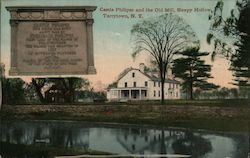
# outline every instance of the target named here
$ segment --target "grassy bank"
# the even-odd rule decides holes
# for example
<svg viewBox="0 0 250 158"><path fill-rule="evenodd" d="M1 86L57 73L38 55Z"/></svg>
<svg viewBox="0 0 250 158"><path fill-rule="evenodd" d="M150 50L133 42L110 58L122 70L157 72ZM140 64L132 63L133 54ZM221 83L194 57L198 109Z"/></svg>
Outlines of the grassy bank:
<svg viewBox="0 0 250 158"><path fill-rule="evenodd" d="M189 100L182 99L178 100L166 100L164 104L166 106L173 105L177 105L194 106L198 106L223 107L229 107L244 108L244 107L248 108L250 105L250 99L220 99L200 100ZM92 105L96 106L101 105L161 105L161 101L159 100L147 100L143 101L138 101L118 102L102 102L84 103L78 102L74 103L70 103L70 105L85 106ZM37 102L33 103L26 103L14 104L17 105L45 105L43 104L52 105L68 105L68 103L46 103L40 104Z"/></svg>
<svg viewBox="0 0 250 158"><path fill-rule="evenodd" d="M235 100L196 100L192 101L188 100L167 100L164 106L160 105L160 101L142 101L138 102L116 103L81 104L59 105L52 104L34 105L3 105L3 108L0 112L1 120L73 120L77 121L100 122L131 123L129 124L146 124L158 126L170 126L190 128L215 130L222 131L248 131L249 125L250 110L249 107L249 100Z"/></svg>
<svg viewBox="0 0 250 158"><path fill-rule="evenodd" d="M113 113L109 112L93 113L80 113L58 112L35 112L22 114L18 113L1 112L1 119L4 120L73 120L77 121L100 122L122 123L137 124L145 124L157 126L162 126L167 127L171 126L176 127L180 127L198 129L216 130L219 131L247 132L249 127L249 122L247 117L222 117L224 116L214 118L212 117L197 116L191 117L191 116L176 114L178 115L166 115L162 116L161 113L143 112L119 112Z"/></svg>

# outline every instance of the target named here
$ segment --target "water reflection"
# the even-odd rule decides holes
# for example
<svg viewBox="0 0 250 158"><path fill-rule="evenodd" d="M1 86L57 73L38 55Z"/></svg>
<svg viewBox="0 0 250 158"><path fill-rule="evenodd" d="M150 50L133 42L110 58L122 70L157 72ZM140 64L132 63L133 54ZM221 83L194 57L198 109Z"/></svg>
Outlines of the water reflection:
<svg viewBox="0 0 250 158"><path fill-rule="evenodd" d="M184 152L185 154L189 154L193 156L195 158L201 158L205 156L208 153L212 151L212 146L210 140L202 137L200 134L195 134L189 131L186 131L182 137L175 140L172 145L173 148L176 153ZM198 149L200 150L197 150Z"/></svg>
<svg viewBox="0 0 250 158"><path fill-rule="evenodd" d="M75 149L88 149L118 154L186 154L191 154L193 158L233 157L242 158L247 157L247 153L249 144L248 140L248 135L243 133L239 134L221 133L202 131L197 131L185 129L178 129L172 128L162 129L127 126L110 125L98 124L93 125L81 122L53 122L30 121L26 122L1 122L1 133L0 137L1 143L0 153L6 158L11 156L7 150L11 150L15 151L16 149L10 147L6 148L7 144L18 145L22 144L27 145L38 146L36 145L51 147ZM27 157L20 154L13 157Z"/></svg>

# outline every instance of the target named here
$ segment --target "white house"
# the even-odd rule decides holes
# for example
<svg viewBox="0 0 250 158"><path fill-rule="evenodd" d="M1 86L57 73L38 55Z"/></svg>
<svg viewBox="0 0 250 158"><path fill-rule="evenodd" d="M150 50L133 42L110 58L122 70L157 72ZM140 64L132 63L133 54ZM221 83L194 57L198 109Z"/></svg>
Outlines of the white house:
<svg viewBox="0 0 250 158"><path fill-rule="evenodd" d="M114 87L108 89L107 96L108 100L110 101L114 101L139 100L160 100L161 98L161 86L160 79L158 73L154 72L144 71L145 67L143 63L141 63L139 67L139 69L133 68L128 68L123 71L115 82ZM174 79L174 78L171 73L171 69L169 69L168 72L164 86L164 89L165 99L180 99L180 82Z"/></svg>

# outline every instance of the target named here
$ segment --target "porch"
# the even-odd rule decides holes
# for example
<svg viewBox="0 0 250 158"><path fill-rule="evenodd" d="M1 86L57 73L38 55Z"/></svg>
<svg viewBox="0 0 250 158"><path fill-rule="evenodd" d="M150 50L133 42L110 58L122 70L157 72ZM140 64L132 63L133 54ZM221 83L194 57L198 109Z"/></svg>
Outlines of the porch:
<svg viewBox="0 0 250 158"><path fill-rule="evenodd" d="M110 91L112 98L110 99L125 100L123 101L132 100L144 100L148 98L148 92L147 88L141 87L127 87L123 88L115 88L110 90Z"/></svg>

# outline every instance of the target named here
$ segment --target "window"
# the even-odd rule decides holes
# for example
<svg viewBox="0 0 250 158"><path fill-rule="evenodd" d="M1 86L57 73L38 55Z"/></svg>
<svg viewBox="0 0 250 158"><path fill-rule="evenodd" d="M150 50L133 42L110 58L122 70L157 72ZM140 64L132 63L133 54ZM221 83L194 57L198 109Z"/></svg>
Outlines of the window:
<svg viewBox="0 0 250 158"><path fill-rule="evenodd" d="M125 82L124 85L124 87L127 87L127 82Z"/></svg>
<svg viewBox="0 0 250 158"><path fill-rule="evenodd" d="M124 135L124 139L127 140L127 135Z"/></svg>
<svg viewBox="0 0 250 158"><path fill-rule="evenodd" d="M156 91L154 89L154 98L156 95Z"/></svg>
<svg viewBox="0 0 250 158"><path fill-rule="evenodd" d="M133 98L137 99L135 98L137 98L137 94L135 93L133 93Z"/></svg>
<svg viewBox="0 0 250 158"><path fill-rule="evenodd" d="M145 91L145 97L147 97L147 91Z"/></svg>
<svg viewBox="0 0 250 158"><path fill-rule="evenodd" d="M176 84L176 89L178 89L178 84Z"/></svg>
<svg viewBox="0 0 250 158"><path fill-rule="evenodd" d="M145 87L149 86L148 85L148 82L146 80L145 82Z"/></svg>
<svg viewBox="0 0 250 158"><path fill-rule="evenodd" d="M128 93L126 92L124 92L124 97L128 97Z"/></svg>
<svg viewBox="0 0 250 158"><path fill-rule="evenodd" d="M175 89L175 84L173 82L173 89Z"/></svg>
<svg viewBox="0 0 250 158"><path fill-rule="evenodd" d="M178 92L176 92L176 97L178 97Z"/></svg>
<svg viewBox="0 0 250 158"><path fill-rule="evenodd" d="M132 145L132 149L134 152L135 148L135 145L133 143Z"/></svg>
<svg viewBox="0 0 250 158"><path fill-rule="evenodd" d="M136 82L135 83L134 81L133 86L136 87Z"/></svg>
<svg viewBox="0 0 250 158"><path fill-rule="evenodd" d="M160 91L158 91L158 97L160 97Z"/></svg>
<svg viewBox="0 0 250 158"><path fill-rule="evenodd" d="M160 87L160 82L158 82L158 87Z"/></svg>
<svg viewBox="0 0 250 158"><path fill-rule="evenodd" d="M156 87L156 82L154 80L154 87Z"/></svg>
<svg viewBox="0 0 250 158"><path fill-rule="evenodd" d="M132 77L134 78L135 77L135 73L132 73Z"/></svg>

